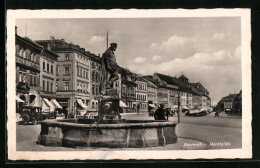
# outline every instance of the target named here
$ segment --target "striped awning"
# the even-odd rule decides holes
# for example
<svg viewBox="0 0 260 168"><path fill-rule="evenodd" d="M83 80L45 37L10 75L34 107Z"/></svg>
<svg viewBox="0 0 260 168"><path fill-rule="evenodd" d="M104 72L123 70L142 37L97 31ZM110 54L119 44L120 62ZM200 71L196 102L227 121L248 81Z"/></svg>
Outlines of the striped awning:
<svg viewBox="0 0 260 168"><path fill-rule="evenodd" d="M61 105L54 99L51 99L51 103L53 103L54 104L56 108L62 109Z"/></svg>
<svg viewBox="0 0 260 168"><path fill-rule="evenodd" d="M16 97L17 102L22 103L20 102L25 102L17 96Z"/></svg>

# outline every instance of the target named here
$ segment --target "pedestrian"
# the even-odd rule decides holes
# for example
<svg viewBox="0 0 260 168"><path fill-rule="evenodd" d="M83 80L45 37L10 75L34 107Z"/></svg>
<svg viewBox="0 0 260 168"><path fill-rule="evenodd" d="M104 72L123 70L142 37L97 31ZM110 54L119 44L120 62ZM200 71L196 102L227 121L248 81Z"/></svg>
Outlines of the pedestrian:
<svg viewBox="0 0 260 168"><path fill-rule="evenodd" d="M218 117L219 119L219 113L218 109L215 113L215 117Z"/></svg>
<svg viewBox="0 0 260 168"><path fill-rule="evenodd" d="M165 120L165 112L164 105L162 104L160 104L159 108L156 110L154 116L155 120Z"/></svg>
<svg viewBox="0 0 260 168"><path fill-rule="evenodd" d="M170 109L168 107L165 111L165 114L167 121L170 115Z"/></svg>
<svg viewBox="0 0 260 168"><path fill-rule="evenodd" d="M137 106L137 114L139 114L140 106L140 102Z"/></svg>

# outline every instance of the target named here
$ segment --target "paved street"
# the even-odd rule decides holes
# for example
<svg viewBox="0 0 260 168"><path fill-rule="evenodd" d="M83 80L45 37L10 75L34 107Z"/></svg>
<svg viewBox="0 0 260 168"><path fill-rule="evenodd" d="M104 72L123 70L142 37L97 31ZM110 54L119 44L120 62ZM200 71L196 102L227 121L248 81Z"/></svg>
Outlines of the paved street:
<svg viewBox="0 0 260 168"><path fill-rule="evenodd" d="M206 144L210 144L210 149L222 149L239 148L243 146L241 141L242 135L242 126L242 120L237 117L225 117L215 118L213 113L209 114L209 115L201 117L191 117L181 116L181 123L177 125L176 129L176 133L178 137L178 144L168 145L161 147L143 148L137 150L172 150L191 149L197 149L189 146L195 144L202 143L200 150L208 148ZM136 150L136 148L130 149L120 149L98 148L75 148L53 147L47 147L40 145L36 144L37 139L40 132L40 125L17 125L17 150L27 150L31 151L38 150L42 150L46 151L51 150L58 150L67 151L74 150ZM123 114L122 119L143 120L153 120L152 116L149 118L147 112L142 114ZM177 123L177 117L173 115L169 120Z"/></svg>

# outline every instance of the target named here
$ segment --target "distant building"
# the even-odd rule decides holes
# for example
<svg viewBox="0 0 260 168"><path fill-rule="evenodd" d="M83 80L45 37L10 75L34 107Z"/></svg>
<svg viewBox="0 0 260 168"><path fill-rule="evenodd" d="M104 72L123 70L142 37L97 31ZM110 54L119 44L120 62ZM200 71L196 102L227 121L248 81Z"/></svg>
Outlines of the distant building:
<svg viewBox="0 0 260 168"><path fill-rule="evenodd" d="M211 106L211 100L209 96L209 93L200 82L196 82L198 83L190 83L191 87L192 86L200 93L201 97L201 106Z"/></svg>
<svg viewBox="0 0 260 168"><path fill-rule="evenodd" d="M129 75L130 76L125 76L123 80L122 78L122 92L121 99L127 106L129 111L133 111L137 112L135 111L136 109L136 90L137 84L131 80L131 76Z"/></svg>
<svg viewBox="0 0 260 168"><path fill-rule="evenodd" d="M150 106L154 108L158 105L157 98L157 86L152 80L154 79L150 79L152 78L148 76L144 76L144 78L147 82L147 94L148 106Z"/></svg>
<svg viewBox="0 0 260 168"><path fill-rule="evenodd" d="M136 92L136 101L135 106L137 107L139 103L140 107L140 111L143 112L148 110L147 90L148 90L147 85L147 83L145 79L141 78L140 78L135 81L136 85L137 83Z"/></svg>
<svg viewBox="0 0 260 168"><path fill-rule="evenodd" d="M37 44L28 38L27 37L23 38L18 35L17 36L17 31L16 29L15 38L15 44L16 50L15 54L16 62L16 92L17 96L16 101L17 99L17 110L22 106L24 105L36 107L41 107L40 100L40 64L40 55L42 52L42 47Z"/></svg>
<svg viewBox="0 0 260 168"><path fill-rule="evenodd" d="M102 77L101 70L101 57L99 56L93 55L95 54L88 53L88 55L90 59L90 70L91 78L90 82L91 90L89 106L89 110L92 111L97 111L98 109L98 98L100 95L99 91L100 87L101 75Z"/></svg>
<svg viewBox="0 0 260 168"><path fill-rule="evenodd" d="M227 113L237 113L238 107L238 94L230 94L227 96L222 98L223 103L224 107L224 111Z"/></svg>

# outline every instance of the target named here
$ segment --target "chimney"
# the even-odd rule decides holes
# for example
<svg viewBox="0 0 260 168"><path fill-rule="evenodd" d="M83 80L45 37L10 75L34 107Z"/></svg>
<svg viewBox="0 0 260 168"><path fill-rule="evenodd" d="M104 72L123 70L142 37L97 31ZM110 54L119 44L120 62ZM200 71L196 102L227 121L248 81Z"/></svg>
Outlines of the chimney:
<svg viewBox="0 0 260 168"><path fill-rule="evenodd" d="M97 55L100 57L100 54Z"/></svg>
<svg viewBox="0 0 260 168"><path fill-rule="evenodd" d="M50 36L50 40L54 40L54 37L52 36Z"/></svg>
<svg viewBox="0 0 260 168"><path fill-rule="evenodd" d="M17 26L15 26L15 35L17 35Z"/></svg>

